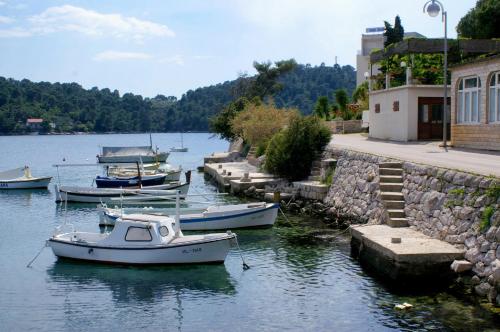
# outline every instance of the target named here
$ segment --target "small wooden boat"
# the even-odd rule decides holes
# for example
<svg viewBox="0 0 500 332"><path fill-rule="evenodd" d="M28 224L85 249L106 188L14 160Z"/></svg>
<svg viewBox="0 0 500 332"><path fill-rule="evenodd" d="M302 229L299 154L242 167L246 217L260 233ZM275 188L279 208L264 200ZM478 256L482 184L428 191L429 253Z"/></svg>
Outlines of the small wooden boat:
<svg viewBox="0 0 500 332"><path fill-rule="evenodd" d="M134 189L130 188L120 189L122 188L97 188L89 187L63 186L55 185L56 197L56 202L60 202L97 203L112 203L119 204L120 202L129 203L160 202L173 198L173 190L179 190L181 197L185 197L188 192L190 184L186 183L175 182L167 184Z"/></svg>
<svg viewBox="0 0 500 332"><path fill-rule="evenodd" d="M240 204L216 206L211 206L201 211L193 211L188 208L180 211L180 223L182 230L223 230L239 228L262 227L269 227L273 225L277 217L279 204L260 202L258 203ZM100 212L100 216L99 225L106 226L114 225L115 221L119 219L129 220L129 213L135 212L131 216L144 215L169 216L173 212L166 209L142 209L142 213L139 209L120 209L102 208Z"/></svg>
<svg viewBox="0 0 500 332"><path fill-rule="evenodd" d="M0 173L0 189L33 189L38 188L47 189L52 177L32 177L29 166L23 167L5 171Z"/></svg>
<svg viewBox="0 0 500 332"><path fill-rule="evenodd" d="M135 176L127 177L105 176L96 176L95 181L97 188L120 188L135 187L140 186L144 187L160 185L164 184L166 181L166 175L162 174L156 174L158 175Z"/></svg>
<svg viewBox="0 0 500 332"><path fill-rule="evenodd" d="M182 171L182 167L175 168L168 164L159 166L155 169L151 169L143 168L141 163L141 166L138 172L137 167L107 167L107 176L124 177L128 177L137 176L139 172L142 177L150 176L155 175L165 175L165 182L170 181L179 181Z"/></svg>
<svg viewBox="0 0 500 332"><path fill-rule="evenodd" d="M175 218L162 216L140 215L129 215L127 219L116 219L114 229L109 233L94 233L73 231L65 233L56 232L47 242L56 256L60 257L104 263L125 264L181 264L204 263L223 263L236 236L232 232L197 235L183 235L179 226L178 213Z"/></svg>

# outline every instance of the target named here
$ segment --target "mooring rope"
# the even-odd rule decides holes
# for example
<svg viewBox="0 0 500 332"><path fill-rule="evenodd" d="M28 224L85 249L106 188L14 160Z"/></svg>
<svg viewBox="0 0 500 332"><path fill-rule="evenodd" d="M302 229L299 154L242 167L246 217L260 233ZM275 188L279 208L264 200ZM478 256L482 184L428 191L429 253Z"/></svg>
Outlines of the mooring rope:
<svg viewBox="0 0 500 332"><path fill-rule="evenodd" d="M42 252L45 247L47 247L47 244L45 244L39 251L33 259L28 263L26 267L29 268L30 268L32 264L38 257Z"/></svg>
<svg viewBox="0 0 500 332"><path fill-rule="evenodd" d="M241 247L240 249L239 243L237 237L236 233L234 238L238 249L238 251L242 261L243 269L243 270L247 270L250 269L250 266L246 264L246 263L242 254Z"/></svg>

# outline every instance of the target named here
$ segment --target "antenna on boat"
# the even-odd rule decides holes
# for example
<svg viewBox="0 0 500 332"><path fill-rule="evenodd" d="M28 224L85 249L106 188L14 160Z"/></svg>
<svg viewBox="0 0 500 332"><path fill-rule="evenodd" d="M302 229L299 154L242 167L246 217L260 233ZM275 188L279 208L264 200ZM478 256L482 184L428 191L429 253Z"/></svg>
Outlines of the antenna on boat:
<svg viewBox="0 0 500 332"><path fill-rule="evenodd" d="M180 190L177 190L176 193L176 198L175 217L175 234L178 235L179 235L180 231Z"/></svg>

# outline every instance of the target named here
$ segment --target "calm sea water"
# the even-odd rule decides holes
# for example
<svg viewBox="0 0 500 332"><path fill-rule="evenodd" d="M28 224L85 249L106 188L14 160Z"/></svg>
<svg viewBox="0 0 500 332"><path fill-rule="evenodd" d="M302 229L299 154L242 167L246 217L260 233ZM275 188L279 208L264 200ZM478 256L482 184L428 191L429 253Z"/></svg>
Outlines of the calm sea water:
<svg viewBox="0 0 500 332"><path fill-rule="evenodd" d="M78 331L168 330L191 331L265 331L282 330L305 331L470 330L494 329L499 321L479 307L463 301L446 292L438 292L412 296L394 294L364 271L350 256L348 239L342 236L326 244L305 245L292 244L283 228L238 231L240 243L251 269L244 272L237 251L231 251L224 265L173 267L120 267L58 261L49 248L45 249L30 269L25 267L64 218L80 229L98 231L98 218L93 206L70 205L66 213L54 201L54 191L0 191L0 331L30 330L53 331L67 330ZM22 136L0 137L0 170L29 165L34 175L52 175L63 184L91 185L93 176L100 173L99 167L54 169L51 164L62 163L63 158L69 163L93 163L100 145L149 145L149 135L86 135L82 136ZM189 153L173 153L168 161L185 169L193 169L202 164L204 154L226 150L227 143L203 134L184 134L184 144L189 147ZM176 134L153 134L153 141L162 151L179 144L180 136ZM217 189L205 181L203 175L195 172L191 189L195 193L214 193ZM407 312L394 311L394 304L410 302L415 307Z"/></svg>

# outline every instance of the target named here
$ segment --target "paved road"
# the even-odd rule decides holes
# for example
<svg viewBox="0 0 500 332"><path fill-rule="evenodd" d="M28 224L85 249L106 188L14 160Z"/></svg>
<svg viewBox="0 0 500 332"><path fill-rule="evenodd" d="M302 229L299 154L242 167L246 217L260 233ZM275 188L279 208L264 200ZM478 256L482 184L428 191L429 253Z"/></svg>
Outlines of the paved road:
<svg viewBox="0 0 500 332"><path fill-rule="evenodd" d="M398 142L392 142L367 138L360 134L348 134L344 135L334 135L330 144L339 147L345 147L355 151L364 152L417 163L470 172L488 176L493 175L500 177L500 152L466 149L451 148L446 151L438 146L440 142L410 142L406 143Z"/></svg>

